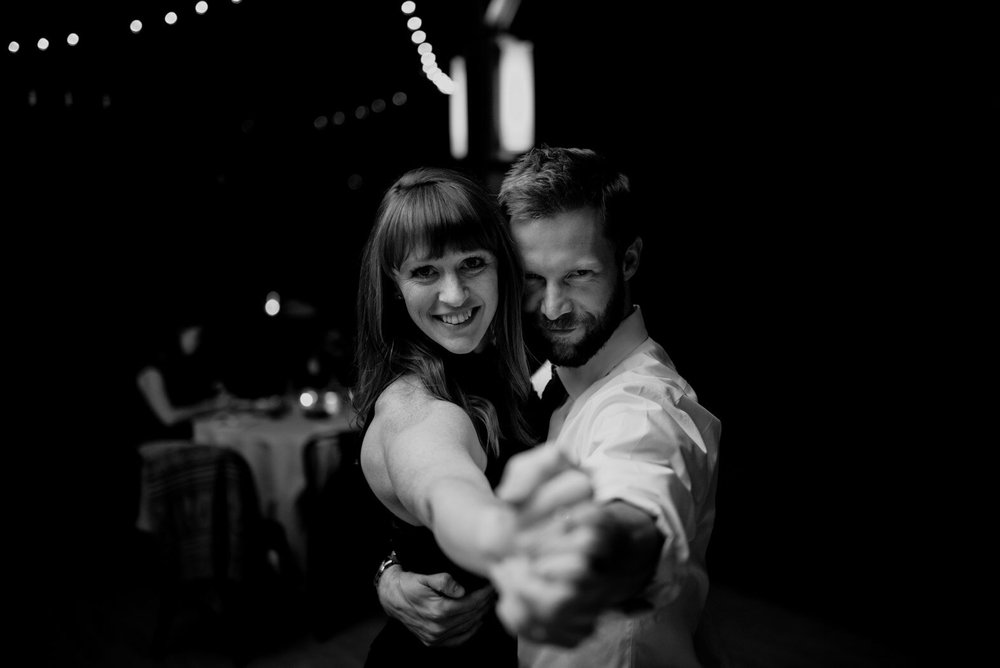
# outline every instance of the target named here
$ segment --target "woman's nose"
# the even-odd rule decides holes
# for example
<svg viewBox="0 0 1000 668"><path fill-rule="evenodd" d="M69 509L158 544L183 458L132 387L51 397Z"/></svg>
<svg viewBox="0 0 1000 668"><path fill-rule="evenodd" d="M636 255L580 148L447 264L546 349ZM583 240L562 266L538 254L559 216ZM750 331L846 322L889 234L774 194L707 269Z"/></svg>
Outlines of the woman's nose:
<svg viewBox="0 0 1000 668"><path fill-rule="evenodd" d="M457 275L450 273L444 276L439 295L439 300L443 303L455 307L461 306L466 301L467 291L465 284Z"/></svg>

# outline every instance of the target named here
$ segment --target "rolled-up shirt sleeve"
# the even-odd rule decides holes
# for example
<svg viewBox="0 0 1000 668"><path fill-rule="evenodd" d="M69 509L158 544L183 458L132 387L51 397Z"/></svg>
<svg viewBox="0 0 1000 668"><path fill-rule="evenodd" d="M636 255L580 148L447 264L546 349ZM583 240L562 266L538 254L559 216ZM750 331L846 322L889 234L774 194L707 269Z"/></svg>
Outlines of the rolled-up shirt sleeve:
<svg viewBox="0 0 1000 668"><path fill-rule="evenodd" d="M597 501L622 500L648 513L665 538L656 572L641 598L655 607L665 605L680 595L682 584L691 578L707 583L699 533L706 499L712 490L699 488L709 465L709 452L694 418L684 409L683 394L674 395L648 386L632 386L592 397L588 404L588 414L575 422L578 428L559 434L563 446L585 449L577 452L582 466L591 474Z"/></svg>

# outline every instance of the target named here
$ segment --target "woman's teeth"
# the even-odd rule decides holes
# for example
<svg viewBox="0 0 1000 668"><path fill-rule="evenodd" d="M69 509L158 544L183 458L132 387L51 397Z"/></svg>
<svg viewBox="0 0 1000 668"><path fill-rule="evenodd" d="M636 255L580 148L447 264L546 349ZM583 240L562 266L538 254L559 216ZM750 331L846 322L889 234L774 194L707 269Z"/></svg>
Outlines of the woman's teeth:
<svg viewBox="0 0 1000 668"><path fill-rule="evenodd" d="M442 321L450 325L455 325L463 323L472 317L472 309L457 313L447 314L439 316Z"/></svg>

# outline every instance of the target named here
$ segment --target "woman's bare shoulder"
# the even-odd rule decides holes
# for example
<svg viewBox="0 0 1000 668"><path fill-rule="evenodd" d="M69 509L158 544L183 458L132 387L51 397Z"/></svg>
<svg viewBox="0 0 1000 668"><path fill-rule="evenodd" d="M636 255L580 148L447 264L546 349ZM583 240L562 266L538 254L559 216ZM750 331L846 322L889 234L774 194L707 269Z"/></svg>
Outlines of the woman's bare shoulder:
<svg viewBox="0 0 1000 668"><path fill-rule="evenodd" d="M384 435L391 435L427 420L442 421L446 423L471 423L466 413L457 404L435 397L415 375L407 375L397 379L384 390L376 401L373 422L378 423Z"/></svg>
<svg viewBox="0 0 1000 668"><path fill-rule="evenodd" d="M394 413L400 411L414 410L418 411L426 408L435 402L440 400L431 395L424 384L414 375L410 374L399 377L384 389L376 401L375 407L376 415L382 412Z"/></svg>

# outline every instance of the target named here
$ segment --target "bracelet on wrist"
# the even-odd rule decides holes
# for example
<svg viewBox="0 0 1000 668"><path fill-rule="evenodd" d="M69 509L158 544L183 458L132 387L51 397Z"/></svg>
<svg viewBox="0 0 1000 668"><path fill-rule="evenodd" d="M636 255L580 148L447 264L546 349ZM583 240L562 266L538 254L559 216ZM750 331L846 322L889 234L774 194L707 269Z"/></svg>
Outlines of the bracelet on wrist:
<svg viewBox="0 0 1000 668"><path fill-rule="evenodd" d="M373 581L373 585L377 591L379 583L385 571L390 567L394 565L401 565L394 549L381 563L375 574Z"/></svg>

